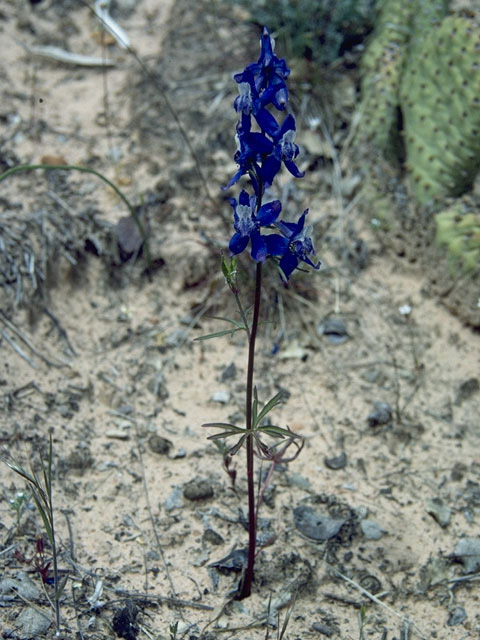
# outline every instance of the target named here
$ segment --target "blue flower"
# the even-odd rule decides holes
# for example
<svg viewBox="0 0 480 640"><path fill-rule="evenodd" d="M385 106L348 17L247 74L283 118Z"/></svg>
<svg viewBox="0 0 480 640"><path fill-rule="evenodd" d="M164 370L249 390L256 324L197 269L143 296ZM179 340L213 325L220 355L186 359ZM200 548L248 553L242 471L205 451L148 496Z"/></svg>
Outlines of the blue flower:
<svg viewBox="0 0 480 640"><path fill-rule="evenodd" d="M282 242L276 239L275 254L272 250L270 255L282 255L279 266L282 271L287 282L291 274L297 267L299 262L302 261L316 269L320 267L320 260L316 265L309 257L309 255L316 255L311 235L312 226L305 226L305 219L308 212L307 208L300 217L298 223L289 223L281 221L275 223L275 226L280 230L283 235Z"/></svg>
<svg viewBox="0 0 480 640"><path fill-rule="evenodd" d="M289 114L273 136L273 151L265 159L262 166L262 177L265 188L271 186L274 178L280 169L282 162L292 175L297 178L302 178L306 173L299 170L294 161L298 155L299 149L298 145L294 142L296 130L295 120L293 115Z"/></svg>
<svg viewBox="0 0 480 640"><path fill-rule="evenodd" d="M258 93L252 72L247 68L241 73L234 76L238 84L239 94L235 100L233 105L236 111L244 116L250 116L253 114L261 130L271 136L275 135L279 128L279 126L274 116L263 106L263 102Z"/></svg>
<svg viewBox="0 0 480 640"><path fill-rule="evenodd" d="M288 99L288 91L285 80L291 72L284 59L280 59L273 54L274 41L266 27L264 27L261 42L261 53L257 63L253 63L247 66L243 73L234 75L234 79L239 83L248 82L247 76L252 76L256 92L260 99L262 108L271 103L279 110L284 110Z"/></svg>
<svg viewBox="0 0 480 640"><path fill-rule="evenodd" d="M260 228L269 226L276 221L281 211L282 206L279 200L264 204L256 213L257 197L241 190L238 203L235 198L228 199L234 211L234 224L235 232L230 241L229 246L230 254L234 255L243 252L251 240L251 256L257 262L264 262L268 255L277 255L278 247L274 238L282 238L277 234L263 236L260 232Z"/></svg>
<svg viewBox="0 0 480 640"><path fill-rule="evenodd" d="M273 151L273 142L263 134L258 132L251 132L251 123L250 116L246 115L242 115L242 119L237 125L237 133L236 135L238 147L234 155L234 160L239 166L238 170L225 186L221 188L225 190L229 188L239 180L241 176L251 171L260 177L261 171L259 164L267 156ZM255 180L252 180L256 194L258 194L258 185Z"/></svg>

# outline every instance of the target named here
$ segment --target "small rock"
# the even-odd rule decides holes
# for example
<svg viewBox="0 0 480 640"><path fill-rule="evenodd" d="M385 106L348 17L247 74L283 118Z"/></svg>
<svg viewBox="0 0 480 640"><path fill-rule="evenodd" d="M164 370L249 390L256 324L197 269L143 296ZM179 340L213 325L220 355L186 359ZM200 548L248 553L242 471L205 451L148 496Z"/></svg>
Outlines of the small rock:
<svg viewBox="0 0 480 640"><path fill-rule="evenodd" d="M328 469L337 470L345 468L347 461L347 457L345 452L341 452L340 455L333 457L324 459L324 462Z"/></svg>
<svg viewBox="0 0 480 640"><path fill-rule="evenodd" d="M182 498L183 494L181 486L175 485L173 490L170 494L166 499L164 504L166 512L169 512L175 509L183 507L183 500Z"/></svg>
<svg viewBox="0 0 480 640"><path fill-rule="evenodd" d="M214 491L212 486L209 480L203 479L195 479L184 485L183 490L183 496L187 499L191 501L205 500L210 498L214 496Z"/></svg>
<svg viewBox="0 0 480 640"><path fill-rule="evenodd" d="M427 502L426 508L426 512L431 515L438 523L443 528L447 527L450 522L451 516L451 509L445 505L443 503L439 498L433 498Z"/></svg>
<svg viewBox="0 0 480 640"><path fill-rule="evenodd" d="M235 379L237 375L237 371L236 366L234 362L231 362L222 372L220 378L221 382L224 382Z"/></svg>
<svg viewBox="0 0 480 640"><path fill-rule="evenodd" d="M17 593L26 600L37 600L40 596L40 591L36 585L24 571L17 572L16 578L5 578L0 581L0 593L5 594L2 599L7 599L6 595L10 592L12 593L12 598L15 598Z"/></svg>
<svg viewBox="0 0 480 640"><path fill-rule="evenodd" d="M467 616L465 609L461 606L457 606L449 612L449 616L447 622L448 626L454 626L458 625L462 623L466 620Z"/></svg>
<svg viewBox="0 0 480 640"><path fill-rule="evenodd" d="M148 445L151 451L160 455L167 455L172 447L172 443L168 440L156 434L152 434L148 440Z"/></svg>
<svg viewBox="0 0 480 640"><path fill-rule="evenodd" d="M230 393L227 391L218 390L220 391L216 391L211 397L211 401L223 404L228 404L230 400Z"/></svg>
<svg viewBox="0 0 480 640"><path fill-rule="evenodd" d="M455 401L455 405L459 406L466 400L470 398L474 394L478 393L480 388L478 378L470 378L461 384L458 390L457 395Z"/></svg>
<svg viewBox="0 0 480 640"><path fill-rule="evenodd" d="M116 225L117 239L120 254L122 261L127 261L133 254L138 252L142 246L143 242L142 236L136 221L131 215L120 219Z"/></svg>
<svg viewBox="0 0 480 640"><path fill-rule="evenodd" d="M476 538L465 537L459 540L454 550L454 556L463 563L466 573L472 573L477 571L480 567L480 539Z"/></svg>
<svg viewBox="0 0 480 640"><path fill-rule="evenodd" d="M182 459L186 457L187 455L187 453L185 449L181 448L182 449L178 449L178 451L173 455L173 459Z"/></svg>
<svg viewBox="0 0 480 640"><path fill-rule="evenodd" d="M336 318L330 317L321 323L317 328L319 335L325 335L331 344L341 344L347 341L349 337L345 324L340 318Z"/></svg>
<svg viewBox="0 0 480 640"><path fill-rule="evenodd" d="M379 525L375 522L369 519L365 519L360 522L360 527L365 538L371 540L378 540L383 536L383 531Z"/></svg>
<svg viewBox="0 0 480 640"><path fill-rule="evenodd" d="M129 435L127 432L118 430L119 429L110 429L105 432L105 435L107 438L121 440L129 440Z"/></svg>
<svg viewBox="0 0 480 640"><path fill-rule="evenodd" d="M294 509L294 522L297 529L305 536L315 540L323 541L332 538L337 535L341 528L346 523L345 519L332 518L326 515L319 515L311 508L304 505L300 505Z"/></svg>
<svg viewBox="0 0 480 640"><path fill-rule="evenodd" d="M325 636L329 637L333 636L335 632L334 628L330 626L320 622L314 622L311 627L313 631L316 631Z"/></svg>
<svg viewBox="0 0 480 640"><path fill-rule="evenodd" d="M232 571L237 573L243 570L247 563L248 553L246 549L235 549L221 560L212 563L207 566L214 568L222 574L228 574Z"/></svg>
<svg viewBox="0 0 480 640"><path fill-rule="evenodd" d="M368 426L373 427L387 424L392 421L392 409L388 403L378 402L374 402L374 411L369 414L367 418Z"/></svg>
<svg viewBox="0 0 480 640"><path fill-rule="evenodd" d="M458 482L462 480L464 476L468 469L467 465L461 462L457 461L452 468L450 475L452 481Z"/></svg>
<svg viewBox="0 0 480 640"><path fill-rule="evenodd" d="M224 543L223 537L211 528L207 528L204 532L202 538L203 542L211 544L216 546Z"/></svg>
<svg viewBox="0 0 480 640"><path fill-rule="evenodd" d="M50 626L51 622L48 615L32 607L27 607L20 613L16 620L17 624L21 629L18 637L22 640L35 640L46 633Z"/></svg>
<svg viewBox="0 0 480 640"><path fill-rule="evenodd" d="M139 631L139 627L136 623L136 619L138 615L139 611L137 607L133 601L127 601L125 606L116 610L113 616L112 627L117 636L126 640L136 640Z"/></svg>

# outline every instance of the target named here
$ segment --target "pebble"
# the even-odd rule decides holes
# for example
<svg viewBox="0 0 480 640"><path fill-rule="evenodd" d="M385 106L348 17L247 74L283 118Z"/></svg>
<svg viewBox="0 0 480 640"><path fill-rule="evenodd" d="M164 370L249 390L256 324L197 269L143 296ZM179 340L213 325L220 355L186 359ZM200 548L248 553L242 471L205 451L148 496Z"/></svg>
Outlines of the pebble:
<svg viewBox="0 0 480 640"><path fill-rule="evenodd" d="M379 540L382 536L384 532L379 525L375 522L369 519L365 519L360 522L360 526L363 534L366 539L371 540Z"/></svg>
<svg viewBox="0 0 480 640"><path fill-rule="evenodd" d="M20 632L18 636L21 640L35 640L46 633L50 626L51 622L48 615L32 607L27 607L20 613L16 620L17 627L20 627Z"/></svg>
<svg viewBox="0 0 480 640"><path fill-rule="evenodd" d="M461 624L466 620L467 616L465 609L461 606L457 606L449 612L449 616L447 622L448 626L455 626Z"/></svg>
<svg viewBox="0 0 480 640"><path fill-rule="evenodd" d="M336 456L329 458L324 458L324 462L328 469L337 470L345 468L347 461L347 457L345 452L341 452L338 456Z"/></svg>
<svg viewBox="0 0 480 640"><path fill-rule="evenodd" d="M10 591L12 594L12 599L14 599L17 594L27 600L37 600L40 596L40 591L36 585L24 571L17 572L16 578L5 578L0 581L0 593L4 594L3 599L8 599L7 595Z"/></svg>
<svg viewBox="0 0 480 640"><path fill-rule="evenodd" d="M230 392L226 391L218 390L220 391L216 391L211 397L211 401L223 404L228 404L230 400Z"/></svg>
<svg viewBox="0 0 480 640"><path fill-rule="evenodd" d="M378 402L374 402L374 411L369 414L367 418L368 425L371 427L388 424L392 421L392 409L388 403Z"/></svg>
<svg viewBox="0 0 480 640"><path fill-rule="evenodd" d="M331 344L342 344L347 341L349 337L345 324L342 319L330 317L328 318L317 327L317 331L320 336L325 335Z"/></svg>
<svg viewBox="0 0 480 640"><path fill-rule="evenodd" d="M129 440L129 435L127 432L118 430L116 429L110 429L105 432L105 435L107 438L121 440Z"/></svg>
<svg viewBox="0 0 480 640"><path fill-rule="evenodd" d="M328 625L324 624L320 622L314 622L311 627L313 631L316 631L325 636L329 637L333 636L333 635L335 631L333 628Z"/></svg>
<svg viewBox="0 0 480 640"><path fill-rule="evenodd" d="M235 379L237 375L237 371L236 366L234 362L231 362L222 372L220 378L221 382L224 382Z"/></svg>
<svg viewBox="0 0 480 640"><path fill-rule="evenodd" d="M426 512L431 515L438 523L443 528L447 527L450 522L451 516L451 510L448 506L444 505L442 501L438 498L433 498L427 502L426 508Z"/></svg>
<svg viewBox="0 0 480 640"><path fill-rule="evenodd" d="M304 535L309 538L320 541L328 540L338 534L341 528L346 523L345 519L332 518L327 515L319 515L310 506L300 505L294 509L294 522L297 529Z"/></svg>
<svg viewBox="0 0 480 640"><path fill-rule="evenodd" d="M208 565L209 567L214 568L222 574L228 574L232 571L237 573L243 570L247 563L248 553L246 549L235 549L225 557Z"/></svg>
<svg viewBox="0 0 480 640"><path fill-rule="evenodd" d="M479 382L477 378L470 378L462 383L459 388L456 397L455 401L455 405L460 406L464 401L468 399L475 394L479 392L480 388Z"/></svg>
<svg viewBox="0 0 480 640"><path fill-rule="evenodd" d="M151 451L157 454L162 455L167 455L172 447L172 443L167 439L160 436L156 434L152 434L148 440L148 445Z"/></svg>
<svg viewBox="0 0 480 640"><path fill-rule="evenodd" d="M183 490L183 494L184 498L188 500L193 501L205 500L213 497L214 493L213 488L209 480L203 479L194 479L184 485Z"/></svg>
<svg viewBox="0 0 480 640"><path fill-rule="evenodd" d="M223 537L211 528L207 528L204 532L202 538L203 542L205 542L216 546L220 545L224 543Z"/></svg>
<svg viewBox="0 0 480 640"><path fill-rule="evenodd" d="M478 538L465 537L459 540L454 550L454 555L463 563L466 573L473 573L480 569L480 539Z"/></svg>
<svg viewBox="0 0 480 640"><path fill-rule="evenodd" d="M181 486L175 485L170 495L166 499L164 504L166 512L169 512L182 507L183 505L183 498L182 500L183 494Z"/></svg>

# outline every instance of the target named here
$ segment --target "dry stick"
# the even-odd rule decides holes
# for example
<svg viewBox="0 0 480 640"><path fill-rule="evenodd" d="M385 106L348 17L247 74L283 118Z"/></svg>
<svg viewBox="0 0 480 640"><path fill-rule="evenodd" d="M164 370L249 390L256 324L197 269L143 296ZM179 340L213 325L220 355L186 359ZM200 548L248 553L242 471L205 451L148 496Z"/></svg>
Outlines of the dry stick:
<svg viewBox="0 0 480 640"><path fill-rule="evenodd" d="M0 321L9 329L13 332L21 339L23 343L27 345L31 351L48 365L55 367L59 367L68 366L68 364L60 361L57 363L51 361L34 347L30 340L9 320L4 312L0 310ZM5 333L4 337L10 342L8 338ZM34 364L31 365L35 368Z"/></svg>
<svg viewBox="0 0 480 640"><path fill-rule="evenodd" d="M141 448L137 422L135 419L127 418L133 423L135 431L137 448L139 456L142 478L148 513L158 550L161 557L168 580L174 596L176 596L176 592L169 570L165 555L159 537L153 516L149 495L149 491L146 479L145 470Z"/></svg>
<svg viewBox="0 0 480 640"><path fill-rule="evenodd" d="M0 334L12 347L18 354L22 358L33 368L37 368L35 364L27 355L7 333L2 329L0 329Z"/></svg>

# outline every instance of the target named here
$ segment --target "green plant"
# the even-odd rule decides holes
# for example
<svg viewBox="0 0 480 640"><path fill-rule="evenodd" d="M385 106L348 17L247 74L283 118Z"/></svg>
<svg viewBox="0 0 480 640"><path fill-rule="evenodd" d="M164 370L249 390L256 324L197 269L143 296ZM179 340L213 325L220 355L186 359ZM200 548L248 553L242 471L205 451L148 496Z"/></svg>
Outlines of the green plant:
<svg viewBox="0 0 480 640"><path fill-rule="evenodd" d="M223 452L223 458L234 455L244 446L246 451L249 541L247 566L237 595L241 599L250 596L256 555L258 510L263 498L264 488L255 495L254 461L256 456L271 463L267 484L276 464L293 460L301 450L301 437L286 429L270 423L266 416L284 400L284 392L279 392L261 407L254 381L254 367L262 292L262 269L267 260L275 265L285 285L302 262L318 270L321 264L312 261L316 256L311 235L312 228L305 224L308 208L303 212L296 223L279 220L282 207L280 199L263 203L266 193L283 165L296 179L304 176L295 163L300 148L294 143L296 128L295 119L290 112L280 124L268 107L284 113L288 100L286 80L290 72L285 60L277 57L273 51L274 42L265 26L261 38L261 51L259 59L234 76L240 90L233 106L240 119L236 126L238 146L234 159L239 168L223 189L231 188L244 176L248 176L250 193L243 187L238 199L232 197L228 200L232 207L234 232L229 243L230 261L222 260L222 272L236 302L242 321L226 319L233 327L198 339L212 338L244 330L248 344L245 415L245 427L227 423L211 423L202 425L220 430L209 438L215 440L232 438L237 441ZM255 263L255 284L252 317L250 322L239 294L235 256L244 252L250 246L250 256ZM286 453L292 443L296 448L296 453L287 460Z"/></svg>
<svg viewBox="0 0 480 640"><path fill-rule="evenodd" d="M333 0L280 0L274 3L267 0L227 0L231 3L241 4L249 10L252 20L262 25L268 24L288 57L295 58L306 58L322 65L328 65L340 57L345 51L362 41L373 26L372 17L376 0L344 0L340 2Z"/></svg>
<svg viewBox="0 0 480 640"><path fill-rule="evenodd" d="M31 465L29 471L8 454L0 455L0 459L12 470L27 482L34 502L40 515L47 538L52 550L53 570L53 599L52 606L55 612L55 621L57 634L60 630L60 599L66 582L66 578L60 582L58 570L58 550L56 542L54 520L54 512L52 492L52 479L53 445L52 433L50 431L48 452L46 461L40 454L40 460L41 474L37 473ZM43 558L43 542L36 548ZM41 569L45 570L45 564Z"/></svg>

